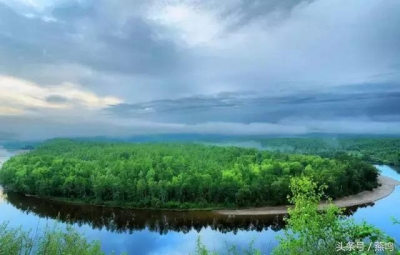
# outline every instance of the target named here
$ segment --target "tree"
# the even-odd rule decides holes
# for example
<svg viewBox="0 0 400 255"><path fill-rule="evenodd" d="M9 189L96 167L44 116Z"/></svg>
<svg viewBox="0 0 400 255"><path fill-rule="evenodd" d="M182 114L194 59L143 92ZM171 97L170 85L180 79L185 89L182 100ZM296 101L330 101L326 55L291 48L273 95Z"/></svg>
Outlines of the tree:
<svg viewBox="0 0 400 255"><path fill-rule="evenodd" d="M330 200L324 209L319 209L319 204L324 195L325 185L320 186L307 176L292 178L290 186L293 194L289 199L295 206L289 209L289 215L285 220L287 225L283 236L278 237L279 243L278 247L274 250L273 254L282 255L286 254L290 255L294 254L317 255L340 254L349 254L349 251L342 249L338 249L338 245L342 245L346 246L349 243L364 242L394 242L394 240L384 234L378 229L364 222L361 224L356 224L352 219L346 218L343 214L343 210L334 205ZM396 253L386 253L390 255Z"/></svg>

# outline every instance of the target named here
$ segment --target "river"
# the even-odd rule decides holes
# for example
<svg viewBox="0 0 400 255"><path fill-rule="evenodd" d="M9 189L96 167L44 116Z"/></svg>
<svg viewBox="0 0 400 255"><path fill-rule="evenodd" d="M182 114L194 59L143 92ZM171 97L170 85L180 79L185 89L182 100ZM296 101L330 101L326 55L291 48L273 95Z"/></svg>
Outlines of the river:
<svg viewBox="0 0 400 255"><path fill-rule="evenodd" d="M89 239L101 241L103 250L107 253L111 252L147 255L166 254L178 255L192 253L195 249L196 241L199 236L206 246L217 251L224 251L227 244L234 244L240 248L246 248L250 242L254 239L254 247L262 250L263 254L268 254L277 243L275 237L281 233L282 219L276 216L239 216L232 217L219 215L211 212L178 212L164 211L130 210L79 205L71 205L29 197L10 192L4 194L0 190L0 222L8 221L10 226L22 226L25 230L41 228L55 224L57 217L60 221L59 226L64 228L66 220L73 223L74 227ZM390 217L400 215L400 207L396 205L400 199L400 188L399 185L392 194L372 205L350 209L356 221L364 220L375 225L400 241L400 227L392 224ZM400 180L400 174L388 166L377 166L383 175Z"/></svg>

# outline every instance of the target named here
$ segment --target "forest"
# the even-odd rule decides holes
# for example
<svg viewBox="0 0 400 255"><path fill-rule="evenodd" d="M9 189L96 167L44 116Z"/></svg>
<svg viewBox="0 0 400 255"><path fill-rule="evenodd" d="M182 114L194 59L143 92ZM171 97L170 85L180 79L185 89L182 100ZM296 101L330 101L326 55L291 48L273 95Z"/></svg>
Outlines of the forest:
<svg viewBox="0 0 400 255"><path fill-rule="evenodd" d="M139 144L123 143L89 142L64 139L54 139L40 145L30 152L13 157L4 164L0 172L0 183L7 189L26 194L62 199L93 204L119 206L138 208L175 208L179 209L198 208L228 208L288 204L290 178L303 175L312 177L317 183L329 185L326 194L333 198L354 194L364 190L370 190L376 187L378 173L375 167L347 154L339 153L330 158L313 155L290 154L233 147L211 146L187 143L143 143Z"/></svg>
<svg viewBox="0 0 400 255"><path fill-rule="evenodd" d="M300 154L317 155L324 157L334 157L339 151L359 158L366 162L373 164L379 164L395 166L400 166L400 138L396 137L360 137L354 136L304 137L282 138L270 138L259 136L235 136L186 134L168 135L154 135L114 138L108 137L95 137L73 138L77 141L96 142L119 143L180 143L197 143L220 144L226 144L238 142L246 142L253 141L259 143L262 148L266 150ZM0 146L10 151L23 150L31 150L43 143L39 141L9 141L0 143Z"/></svg>
<svg viewBox="0 0 400 255"><path fill-rule="evenodd" d="M280 138L260 139L256 139L264 147L268 150L285 152L290 153L297 153L315 155L320 155L324 157L329 157L333 156L338 152L344 152L348 154L359 158L366 162L374 164L381 164L395 166L400 166L400 138L360 138L348 137L346 138Z"/></svg>

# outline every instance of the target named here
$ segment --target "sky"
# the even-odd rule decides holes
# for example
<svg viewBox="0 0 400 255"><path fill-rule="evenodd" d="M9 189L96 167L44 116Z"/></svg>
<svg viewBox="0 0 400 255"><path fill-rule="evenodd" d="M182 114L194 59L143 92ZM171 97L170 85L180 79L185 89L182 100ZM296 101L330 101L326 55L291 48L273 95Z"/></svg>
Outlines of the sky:
<svg viewBox="0 0 400 255"><path fill-rule="evenodd" d="M45 139L55 137L94 136L126 136L142 134L177 133L192 133L236 135L300 135L312 133L381 134L400 134L400 0L354 0L348 1L324 0L120 0L0 0L0 139Z"/></svg>

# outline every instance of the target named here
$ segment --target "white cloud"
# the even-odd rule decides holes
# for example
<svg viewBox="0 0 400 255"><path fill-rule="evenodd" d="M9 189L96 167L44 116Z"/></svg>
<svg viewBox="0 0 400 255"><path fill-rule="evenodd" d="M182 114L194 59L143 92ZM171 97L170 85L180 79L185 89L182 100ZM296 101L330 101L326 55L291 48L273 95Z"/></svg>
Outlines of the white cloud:
<svg viewBox="0 0 400 255"><path fill-rule="evenodd" d="M0 106L0 115L21 115L23 112L23 110L16 108L8 106Z"/></svg>
<svg viewBox="0 0 400 255"><path fill-rule="evenodd" d="M15 114L19 115L28 113L30 109L34 108L36 110L44 109L61 110L73 110L77 112L88 110L99 110L113 104L123 103L121 99L111 96L101 97L92 92L85 89L78 85L70 83L65 83L55 86L43 87L31 82L8 76L4 76L0 75L0 88L2 92L0 95L0 114L11 115ZM66 99L62 102L53 102L46 99L52 96L57 96Z"/></svg>
<svg viewBox="0 0 400 255"><path fill-rule="evenodd" d="M53 18L55 17L47 16L42 16L30 13L27 13L23 15L25 17L31 19L40 19L44 21L45 22L57 22L57 19Z"/></svg>
<svg viewBox="0 0 400 255"><path fill-rule="evenodd" d="M169 28L168 33L172 33L172 37L177 36L178 38L178 42L185 42L189 47L200 46L208 46L223 33L224 27L224 22L218 19L216 11L204 7L191 1L184 2L180 1L181 2L170 3L164 4L166 3L157 4L153 5L148 14L148 18L157 22ZM166 36L171 38L171 34Z"/></svg>

